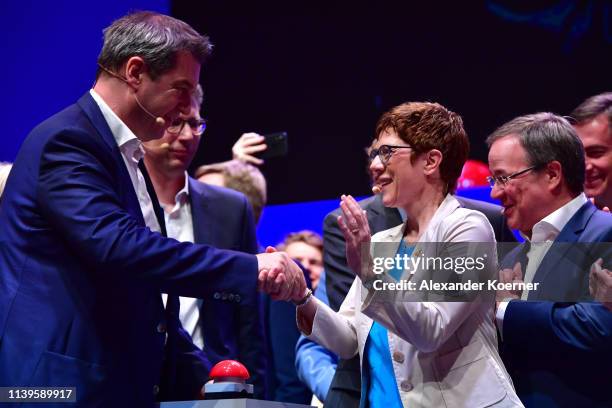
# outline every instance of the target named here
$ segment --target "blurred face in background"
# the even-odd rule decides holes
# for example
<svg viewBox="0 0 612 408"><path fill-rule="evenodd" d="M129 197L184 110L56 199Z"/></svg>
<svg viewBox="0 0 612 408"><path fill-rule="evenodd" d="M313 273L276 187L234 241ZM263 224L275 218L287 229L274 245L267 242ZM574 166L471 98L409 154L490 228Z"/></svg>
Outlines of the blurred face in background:
<svg viewBox="0 0 612 408"><path fill-rule="evenodd" d="M604 114L600 114L594 118L574 126L574 127L584 146L585 152L586 176L584 188L586 195L590 197L594 197L597 203L608 207L612 206L612 134L608 117Z"/></svg>
<svg viewBox="0 0 612 408"><path fill-rule="evenodd" d="M297 260L308 270L313 289L316 289L323 269L323 253L317 248L304 242L293 242L286 246L285 250L290 257Z"/></svg>

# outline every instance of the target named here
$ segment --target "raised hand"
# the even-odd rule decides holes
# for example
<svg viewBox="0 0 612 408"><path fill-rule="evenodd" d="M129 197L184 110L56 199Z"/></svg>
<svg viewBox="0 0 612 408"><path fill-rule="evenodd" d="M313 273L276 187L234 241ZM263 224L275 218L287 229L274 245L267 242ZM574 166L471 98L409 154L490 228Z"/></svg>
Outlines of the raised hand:
<svg viewBox="0 0 612 408"><path fill-rule="evenodd" d="M500 270L499 277L499 281L502 283L519 283L523 282L522 277L522 270L521 263L517 262L512 269L508 268ZM496 298L498 302L500 301L512 299L520 299L521 295L521 291L515 291L501 290L496 292Z"/></svg>
<svg viewBox="0 0 612 408"><path fill-rule="evenodd" d="M368 222L367 217L364 211L352 196L342 195L340 205L343 215L338 217L338 223L346 242L346 251L347 265L365 282L374 275L370 267L370 249L371 235Z"/></svg>
<svg viewBox="0 0 612 408"><path fill-rule="evenodd" d="M256 165L260 165L264 163L263 159L256 158L253 154L266 150L267 146L264 142L264 137L256 133L251 132L247 133L244 133L235 143L232 148L232 153L234 159L249 163Z"/></svg>
<svg viewBox="0 0 612 408"><path fill-rule="evenodd" d="M604 304L608 309L612 311L612 272L602 267L604 261L600 258L591 267L589 278L589 287L591 296L596 300Z"/></svg>

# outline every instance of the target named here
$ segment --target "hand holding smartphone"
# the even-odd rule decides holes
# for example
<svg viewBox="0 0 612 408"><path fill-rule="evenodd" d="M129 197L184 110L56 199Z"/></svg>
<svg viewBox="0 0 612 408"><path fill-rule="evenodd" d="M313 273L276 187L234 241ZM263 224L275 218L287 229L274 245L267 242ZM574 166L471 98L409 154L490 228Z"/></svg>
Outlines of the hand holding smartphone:
<svg viewBox="0 0 612 408"><path fill-rule="evenodd" d="M266 144L267 148L261 152L255 155L262 159L266 159L276 157L286 156L288 153L288 137L287 132L283 131L264 135L264 143Z"/></svg>

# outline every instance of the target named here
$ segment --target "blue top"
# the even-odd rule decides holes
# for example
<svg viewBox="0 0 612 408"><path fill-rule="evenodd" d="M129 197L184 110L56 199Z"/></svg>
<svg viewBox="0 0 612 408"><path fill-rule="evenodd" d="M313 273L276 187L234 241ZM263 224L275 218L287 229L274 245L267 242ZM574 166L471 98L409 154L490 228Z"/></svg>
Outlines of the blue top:
<svg viewBox="0 0 612 408"><path fill-rule="evenodd" d="M389 347L387 333L387 329L375 321L372 326L364 349L362 377L362 395L360 405L361 408L369 407L374 408L382 407L386 408L402 406L401 399L397 387ZM405 255L411 256L414 249L412 246L407 246L402 239L397 251L397 254L403 257ZM395 268L389 272L389 275L398 281L401 276L403 271Z"/></svg>
<svg viewBox="0 0 612 408"><path fill-rule="evenodd" d="M301 335L296 346L296 356L295 363L299 379L306 384L311 391L315 394L320 401L325 401L328 392L337 367L338 357L332 352L311 340ZM329 305L326 289L326 274L324 270L320 277L319 283L315 292L315 296L325 304Z"/></svg>

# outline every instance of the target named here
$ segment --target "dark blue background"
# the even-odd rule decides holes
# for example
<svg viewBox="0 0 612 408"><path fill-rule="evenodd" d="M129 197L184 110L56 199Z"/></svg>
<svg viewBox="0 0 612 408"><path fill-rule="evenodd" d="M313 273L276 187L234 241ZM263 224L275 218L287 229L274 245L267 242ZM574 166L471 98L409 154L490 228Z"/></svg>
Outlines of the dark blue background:
<svg viewBox="0 0 612 408"><path fill-rule="evenodd" d="M2 41L2 61L0 65L2 128L0 139L0 161L13 161L22 142L33 127L43 120L74 102L92 86L95 77L97 57L102 45L102 30L114 20L130 10L148 9L168 13L169 0L108 0L97 2L70 0L48 1L12 0L2 2L0 6L0 37Z"/></svg>

